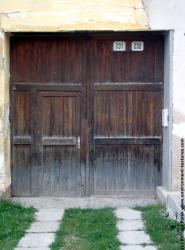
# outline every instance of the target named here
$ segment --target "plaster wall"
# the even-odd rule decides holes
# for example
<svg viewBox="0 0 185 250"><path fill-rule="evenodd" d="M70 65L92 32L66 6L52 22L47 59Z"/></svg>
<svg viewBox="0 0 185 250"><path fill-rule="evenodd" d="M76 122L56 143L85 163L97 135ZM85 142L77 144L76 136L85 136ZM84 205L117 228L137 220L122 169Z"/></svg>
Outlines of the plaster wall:
<svg viewBox="0 0 185 250"><path fill-rule="evenodd" d="M38 0L37 1L31 0L6 0L0 2L1 22L1 27L5 32L20 31L63 31L86 30L146 30L148 27L147 17L141 0L100 0L102 1L96 0L93 1L89 0L79 0L75 1L69 0L44 0L46 1Z"/></svg>
<svg viewBox="0 0 185 250"><path fill-rule="evenodd" d="M0 192L2 192L6 190L9 186L11 181L10 178L10 139L9 118L9 35L5 36L5 35L1 30L0 33Z"/></svg>
<svg viewBox="0 0 185 250"><path fill-rule="evenodd" d="M179 190L180 186L180 139L185 137L185 59L185 29L184 25L185 21L185 5L184 0L163 0L165 1L157 0L144 0L145 7L148 14L149 22L149 28L152 30L173 30L173 49L172 54L173 64L173 68L169 68L169 70L173 71L172 78L172 93L174 93L170 96L172 103L172 109L170 114L170 118L172 121L172 143L168 146L171 147L172 155L171 184L170 189L174 191ZM168 167L170 168L170 164ZM170 85L170 79L169 82Z"/></svg>

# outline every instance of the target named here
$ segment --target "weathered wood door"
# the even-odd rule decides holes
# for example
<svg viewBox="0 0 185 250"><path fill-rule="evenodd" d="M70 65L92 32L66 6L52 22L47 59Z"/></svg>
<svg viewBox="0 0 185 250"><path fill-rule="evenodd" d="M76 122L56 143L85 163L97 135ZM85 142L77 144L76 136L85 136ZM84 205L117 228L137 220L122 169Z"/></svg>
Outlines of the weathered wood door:
<svg viewBox="0 0 185 250"><path fill-rule="evenodd" d="M159 35L152 36L132 34L126 35L77 35L63 35L56 37L40 36L11 37L11 72L12 94L11 113L12 135L12 189L13 195L22 196L37 196L42 195L65 196L102 195L138 195L153 194L157 185L161 184L161 147L162 143L161 116L163 88L163 38ZM144 52L131 52L131 42L134 40L144 41ZM114 52L112 48L114 40L119 41L126 41L126 51Z"/></svg>
<svg viewBox="0 0 185 250"><path fill-rule="evenodd" d="M12 126L12 171L13 195L31 195L35 196L42 195L64 195L68 196L77 195L84 195L85 182L84 167L84 162L81 156L84 147L79 143L83 140L82 129L85 112L86 112L85 97L86 86L84 86L83 76L85 72L83 68L84 63L83 48L82 40L73 38L68 39L37 37L12 38L11 45L11 59L12 97Z"/></svg>
<svg viewBox="0 0 185 250"><path fill-rule="evenodd" d="M94 194L105 195L150 195L155 192L156 186L161 184L161 156L162 134L161 115L163 95L163 39L160 37L148 37L135 35L131 36L123 36L97 37L93 38L90 44L89 61L92 99L92 111L90 124L92 125L92 133L93 155L91 184ZM114 41L126 41L126 51L118 52L112 49ZM131 41L144 41L144 51L131 51Z"/></svg>

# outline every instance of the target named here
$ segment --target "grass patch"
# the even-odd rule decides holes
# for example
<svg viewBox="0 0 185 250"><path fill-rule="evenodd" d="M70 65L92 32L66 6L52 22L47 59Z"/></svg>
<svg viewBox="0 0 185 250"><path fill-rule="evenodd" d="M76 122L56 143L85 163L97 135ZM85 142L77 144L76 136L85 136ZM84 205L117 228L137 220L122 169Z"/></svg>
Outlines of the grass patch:
<svg viewBox="0 0 185 250"><path fill-rule="evenodd" d="M3 250L13 250L17 244L20 238L24 236L25 231L30 225L34 220L34 214L36 210L33 208L25 208L20 205L21 204L11 202L6 200L1 200L0 203L0 249Z"/></svg>
<svg viewBox="0 0 185 250"><path fill-rule="evenodd" d="M142 211L143 218L144 220L146 231L151 237L151 238L156 246L157 246L159 250L173 250L182 249L180 246L180 223L179 223L174 220L170 219L166 213L165 209L160 205L154 205L156 206L151 206L139 208L138 210Z"/></svg>
<svg viewBox="0 0 185 250"><path fill-rule="evenodd" d="M117 236L116 219L112 208L107 208L105 209L70 209L66 210L59 230L56 235L55 242L51 246L51 250L118 250L120 245Z"/></svg>

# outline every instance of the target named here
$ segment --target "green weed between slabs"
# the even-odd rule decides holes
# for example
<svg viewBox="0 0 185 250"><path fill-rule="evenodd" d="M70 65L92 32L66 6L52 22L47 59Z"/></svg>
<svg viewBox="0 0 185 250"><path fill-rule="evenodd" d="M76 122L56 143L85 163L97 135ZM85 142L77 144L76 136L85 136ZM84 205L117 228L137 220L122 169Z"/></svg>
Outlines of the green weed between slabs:
<svg viewBox="0 0 185 250"><path fill-rule="evenodd" d="M23 237L26 230L34 220L34 214L36 210L33 208L25 208L20 205L20 204L7 201L8 200L1 200L0 203L0 250L13 250L17 244L19 240L19 239Z"/></svg>
<svg viewBox="0 0 185 250"><path fill-rule="evenodd" d="M57 231L55 242L51 246L51 250L118 250L120 245L117 236L116 219L112 208L107 208L105 209L70 209L66 210L58 232Z"/></svg>
<svg viewBox="0 0 185 250"><path fill-rule="evenodd" d="M170 219L166 213L165 209L162 206L158 205L154 205L156 206L151 206L140 208L137 209L143 212L142 213L145 225L146 231L150 236L155 245L157 246L159 250L180 250L182 249L180 245L180 223L179 223L174 220Z"/></svg>

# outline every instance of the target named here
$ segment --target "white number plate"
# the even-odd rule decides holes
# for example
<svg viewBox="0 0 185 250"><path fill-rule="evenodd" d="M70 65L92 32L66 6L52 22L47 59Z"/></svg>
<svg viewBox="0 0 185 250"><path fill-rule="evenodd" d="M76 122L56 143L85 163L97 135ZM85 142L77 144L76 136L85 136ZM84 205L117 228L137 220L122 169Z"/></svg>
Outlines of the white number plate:
<svg viewBox="0 0 185 250"><path fill-rule="evenodd" d="M126 51L126 42L124 41L114 41L113 44L113 51Z"/></svg>
<svg viewBox="0 0 185 250"><path fill-rule="evenodd" d="M131 50L134 51L144 51L144 42L142 41L132 41L131 46Z"/></svg>

